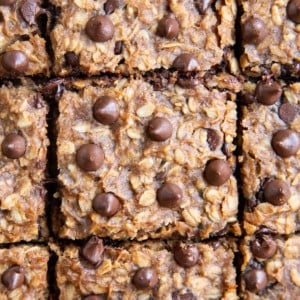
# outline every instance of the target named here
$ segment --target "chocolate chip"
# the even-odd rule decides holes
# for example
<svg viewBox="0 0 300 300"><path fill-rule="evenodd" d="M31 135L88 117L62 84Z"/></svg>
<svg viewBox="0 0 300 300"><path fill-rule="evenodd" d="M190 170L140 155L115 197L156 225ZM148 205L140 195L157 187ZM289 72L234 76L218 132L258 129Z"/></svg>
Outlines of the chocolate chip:
<svg viewBox="0 0 300 300"><path fill-rule="evenodd" d="M289 103L284 103L279 107L278 112L278 114L281 119L288 124L293 122L297 115L299 111L298 105Z"/></svg>
<svg viewBox="0 0 300 300"><path fill-rule="evenodd" d="M300 147L300 141L299 134L292 130L286 129L284 130L280 130L278 131L273 135L271 143L272 147L276 154L284 158L287 158L296 154L298 151Z"/></svg>
<svg viewBox="0 0 300 300"><path fill-rule="evenodd" d="M260 236L257 236L255 240L251 241L250 245L251 251L255 257L263 259L267 259L273 257L276 252L277 248L277 244L275 240L270 236L264 235Z"/></svg>
<svg viewBox="0 0 300 300"><path fill-rule="evenodd" d="M256 99L254 95L248 94L243 94L245 95L241 95L239 99L242 104L248 105L254 103Z"/></svg>
<svg viewBox="0 0 300 300"><path fill-rule="evenodd" d="M172 67L179 71L186 72L196 71L199 67L199 63L197 59L193 54L188 53L184 53L177 56L172 65Z"/></svg>
<svg viewBox="0 0 300 300"><path fill-rule="evenodd" d="M268 34L268 30L266 25L264 21L256 17L250 17L242 26L242 34L244 42L247 43L257 45L261 43L267 36Z"/></svg>
<svg viewBox="0 0 300 300"><path fill-rule="evenodd" d="M276 206L279 206L285 204L290 197L291 193L289 185L284 181L276 179L268 181L264 185L264 190L263 194L264 196L264 200Z"/></svg>
<svg viewBox="0 0 300 300"><path fill-rule="evenodd" d="M114 34L114 26L112 22L108 16L96 16L94 17L93 17L87 22L86 27L86 32L90 39L96 42L105 42L112 39Z"/></svg>
<svg viewBox="0 0 300 300"><path fill-rule="evenodd" d="M185 89L191 89L195 87L200 83L199 79L191 77L179 77L176 83L181 87Z"/></svg>
<svg viewBox="0 0 300 300"><path fill-rule="evenodd" d="M204 176L206 180L210 185L219 186L223 185L230 177L232 173L232 170L230 166L227 162L227 161L219 159L216 159L209 161L206 166L204 172Z"/></svg>
<svg viewBox="0 0 300 300"><path fill-rule="evenodd" d="M121 8L123 5L123 0L108 0L104 5L104 10L106 14L112 14L117 8Z"/></svg>
<svg viewBox="0 0 300 300"><path fill-rule="evenodd" d="M76 161L79 167L85 171L95 171L101 167L103 163L104 159L104 153L101 147L97 145L93 144L85 144L80 147L77 151L76 156Z"/></svg>
<svg viewBox="0 0 300 300"><path fill-rule="evenodd" d="M6 71L10 72L14 75L15 74L21 74L27 71L29 63L28 57L27 56L24 52L16 50L11 50L13 51L8 51L3 54L2 57L1 62L3 67Z"/></svg>
<svg viewBox="0 0 300 300"><path fill-rule="evenodd" d="M179 292L173 292L172 295L172 300L196 300L196 297L191 293L190 292L188 293L179 294Z"/></svg>
<svg viewBox="0 0 300 300"><path fill-rule="evenodd" d="M175 208L179 207L182 202L183 198L182 190L181 189L178 185L171 183L165 183L164 185L157 190L157 200L160 205L161 206L169 208Z"/></svg>
<svg viewBox="0 0 300 300"><path fill-rule="evenodd" d="M247 271L244 275L245 285L246 283L246 289L252 292L256 293L264 289L267 285L267 275L265 271L258 269L254 269Z"/></svg>
<svg viewBox="0 0 300 300"><path fill-rule="evenodd" d="M15 265L9 268L3 273L1 278L3 285L5 285L7 289L12 290L13 290L20 287L24 282L25 280L25 276L23 267Z"/></svg>
<svg viewBox="0 0 300 300"><path fill-rule="evenodd" d="M271 80L266 80L268 81L261 81L257 84L256 91L256 98L258 102L264 105L272 105L277 101L279 100L282 94L282 89L279 84L275 81Z"/></svg>
<svg viewBox="0 0 300 300"><path fill-rule="evenodd" d="M17 0L0 0L0 6L12 6L16 1Z"/></svg>
<svg viewBox="0 0 300 300"><path fill-rule="evenodd" d="M67 52L65 55L65 59L67 66L69 66L73 68L77 68L79 65L79 57L75 52L71 51L72 52Z"/></svg>
<svg viewBox="0 0 300 300"><path fill-rule="evenodd" d="M56 79L56 78L48 81L44 86L42 90L42 94L47 97L54 97L54 99L58 101L61 97L63 93L64 89L64 86L63 86L65 79Z"/></svg>
<svg viewBox="0 0 300 300"><path fill-rule="evenodd" d="M155 117L155 118L151 120L148 126L148 134L151 139L155 141L164 141L170 138L172 135L173 130L172 125L170 122L170 121L163 117Z"/></svg>
<svg viewBox="0 0 300 300"><path fill-rule="evenodd" d="M221 139L216 130L212 129L207 129L207 141L209 145L210 150L215 151L219 145L221 141Z"/></svg>
<svg viewBox="0 0 300 300"><path fill-rule="evenodd" d="M185 244L181 244L174 247L174 258L177 263L181 266L185 268L189 268L197 264L199 259L199 252L197 247L190 245Z"/></svg>
<svg viewBox="0 0 300 300"><path fill-rule="evenodd" d="M96 120L101 123L105 125L109 125L117 121L119 117L119 106L117 102L113 97L106 95L105 96L101 96L95 103L93 107L93 115Z"/></svg>
<svg viewBox="0 0 300 300"><path fill-rule="evenodd" d="M298 24L299 22L300 24L300 0L290 0L287 6L287 15L289 19L290 19L294 22Z"/></svg>
<svg viewBox="0 0 300 300"><path fill-rule="evenodd" d="M199 10L200 14L205 14L207 10L210 6L212 4L213 0L195 0L195 5L198 10Z"/></svg>
<svg viewBox="0 0 300 300"><path fill-rule="evenodd" d="M114 54L116 55L120 55L123 51L124 44L123 41L116 41L114 50Z"/></svg>
<svg viewBox="0 0 300 300"><path fill-rule="evenodd" d="M176 38L179 32L179 24L177 20L173 17L166 16L159 21L157 29L157 34L162 37L164 37L168 39L171 39Z"/></svg>
<svg viewBox="0 0 300 300"><path fill-rule="evenodd" d="M102 240L95 236L92 236L82 248L80 253L83 258L94 267L96 268L100 266L103 261L103 258L104 248Z"/></svg>
<svg viewBox="0 0 300 300"><path fill-rule="evenodd" d="M93 206L94 210L102 216L108 217L112 217L114 215L119 211L121 204L120 205L120 200L112 193L101 193L96 196L93 201Z"/></svg>
<svg viewBox="0 0 300 300"><path fill-rule="evenodd" d="M133 277L133 284L139 289L145 289L149 288L151 289L153 288L157 285L158 281L158 277L156 271L152 268L148 267L144 267L137 270Z"/></svg>
<svg viewBox="0 0 300 300"><path fill-rule="evenodd" d="M22 16L26 22L30 25L34 24L35 22L36 15L37 15L40 9L40 8L37 3L36 0L24 0L21 5L20 10Z"/></svg>
<svg viewBox="0 0 300 300"><path fill-rule="evenodd" d="M103 295L89 295L84 297L83 300L106 300L107 298L107 296L102 294Z"/></svg>
<svg viewBox="0 0 300 300"><path fill-rule="evenodd" d="M26 141L24 137L18 134L12 133L6 136L3 141L1 147L3 155L11 159L17 159L21 157L25 154L26 150Z"/></svg>

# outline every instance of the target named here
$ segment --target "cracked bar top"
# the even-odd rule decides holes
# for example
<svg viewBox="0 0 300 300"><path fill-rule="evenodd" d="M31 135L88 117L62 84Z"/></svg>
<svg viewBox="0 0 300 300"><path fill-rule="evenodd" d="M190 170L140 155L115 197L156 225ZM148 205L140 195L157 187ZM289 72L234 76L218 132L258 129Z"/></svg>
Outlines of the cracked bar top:
<svg viewBox="0 0 300 300"><path fill-rule="evenodd" d="M137 238L141 240L148 238L164 238L176 235L206 237L231 231L239 233L236 217L238 202L236 181L233 174L235 167L234 147L233 140L236 135L236 111L235 94L228 91L222 92L216 89L209 90L199 83L194 89L183 89L179 85L170 83L162 91L155 91L152 85L142 80L118 79L105 86L104 82L80 81L74 82L71 89L65 90L59 102L59 108L57 150L62 203L63 224L60 231L61 236L73 239L82 238L94 234L119 239Z"/></svg>
<svg viewBox="0 0 300 300"><path fill-rule="evenodd" d="M300 4L298 0L287 0L279 1L275 0L263 1L249 0L245 1L239 0L244 12L241 18L241 24L243 43L243 52L240 58L240 62L242 69L247 75L254 76L260 76L267 73L272 73L277 76L286 75L299 76L300 72L300 45L299 24Z"/></svg>
<svg viewBox="0 0 300 300"><path fill-rule="evenodd" d="M27 75L39 75L37 74L49 75L50 60L46 51L46 41L42 38L39 25L44 20L46 23L47 14L44 9L41 8L41 1L31 0L0 0L0 77L13 77Z"/></svg>
<svg viewBox="0 0 300 300"><path fill-rule="evenodd" d="M300 226L300 191L299 187L300 173L300 118L299 114L300 94L300 83L287 84L270 79L266 79L255 84L247 82L244 88L245 93L240 99L248 105L243 107L242 125L243 129L242 138L242 146L243 154L240 158L242 165L243 192L246 199L246 205L244 215L244 228L248 234L252 234L263 225L281 234L289 234L299 230Z"/></svg>
<svg viewBox="0 0 300 300"><path fill-rule="evenodd" d="M4 300L12 299L17 300L31 299L42 300L48 298L48 294L47 271L48 267L49 253L46 247L38 246L20 245L22 246L11 246L5 249L0 249L0 274L1 278L0 283L0 298Z"/></svg>
<svg viewBox="0 0 300 300"><path fill-rule="evenodd" d="M168 300L181 299L237 299L235 278L236 274L233 265L233 253L235 246L232 241L226 241L222 239L214 243L180 244L157 242L150 242L143 244L131 243L119 248L104 246L101 240L94 236L80 248L73 246L67 246L64 251L60 253L56 269L57 284L60 290L60 300L77 299L110 299L114 300L121 299L127 300L132 299L164 299ZM98 264L90 264L94 261Z"/></svg>
<svg viewBox="0 0 300 300"><path fill-rule="evenodd" d="M234 28L236 12L236 1L195 1L191 0L177 1L156 0L80 1L71 1L51 0L59 12L57 23L51 33L51 38L55 59L54 73L62 76L78 72L85 74L96 74L100 72L111 72L132 73L138 71L145 71L162 68L168 69L172 67L180 71L207 71L223 62L223 58L228 54L228 48L234 44Z"/></svg>
<svg viewBox="0 0 300 300"><path fill-rule="evenodd" d="M286 238L274 236L269 230L261 230L254 236L245 238L241 245L240 249L243 255L243 260L241 280L241 295L243 299L260 300L267 300L284 299L298 299L300 295L300 236L296 235Z"/></svg>
<svg viewBox="0 0 300 300"><path fill-rule="evenodd" d="M5 243L38 238L40 223L44 223L40 217L44 212L44 203L45 191L42 185L45 176L46 158L48 142L47 133L46 116L48 108L42 97L30 83L26 86L18 87L14 87L11 85L3 85L0 89L0 195L0 243Z"/></svg>

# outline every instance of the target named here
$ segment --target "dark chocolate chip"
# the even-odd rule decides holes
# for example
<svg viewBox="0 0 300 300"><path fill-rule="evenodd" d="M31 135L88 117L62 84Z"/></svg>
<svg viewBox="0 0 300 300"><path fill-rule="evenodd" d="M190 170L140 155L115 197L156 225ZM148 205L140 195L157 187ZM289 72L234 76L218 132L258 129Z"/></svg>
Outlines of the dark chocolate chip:
<svg viewBox="0 0 300 300"><path fill-rule="evenodd" d="M7 269L2 275L1 279L3 284L7 289L12 290L21 287L25 280L25 276L23 267L15 265Z"/></svg>
<svg viewBox="0 0 300 300"><path fill-rule="evenodd" d="M102 216L108 217L112 217L114 215L119 211L121 204L119 199L112 193L101 193L96 196L93 201L93 206L94 210Z"/></svg>
<svg viewBox="0 0 300 300"><path fill-rule="evenodd" d="M178 292L173 292L172 295L172 300L196 300L196 297L191 293L190 292L181 294Z"/></svg>
<svg viewBox="0 0 300 300"><path fill-rule="evenodd" d="M212 129L207 129L207 141L209 145L210 150L215 151L219 145L221 141L221 139L219 135L216 130Z"/></svg>
<svg viewBox="0 0 300 300"><path fill-rule="evenodd" d="M268 30L266 25L264 21L256 17L250 17L242 26L242 34L244 42L247 43L257 45L261 43L267 36L268 34Z"/></svg>
<svg viewBox="0 0 300 300"><path fill-rule="evenodd" d="M119 117L119 107L118 103L113 97L106 95L105 96L101 96L95 103L93 107L93 115L96 120L101 123L105 125L109 125L117 121Z"/></svg>
<svg viewBox="0 0 300 300"><path fill-rule="evenodd" d="M243 94L245 95L241 95L239 99L242 104L248 105L254 103L256 99L254 95L248 94Z"/></svg>
<svg viewBox="0 0 300 300"><path fill-rule="evenodd" d="M65 59L67 66L69 66L73 68L77 68L79 65L79 55L78 55L72 51L65 53Z"/></svg>
<svg viewBox="0 0 300 300"><path fill-rule="evenodd" d="M257 269L253 269L248 271L244 274L245 286L246 284L246 289L252 292L256 293L264 289L267 285L267 275L265 271L263 270Z"/></svg>
<svg viewBox="0 0 300 300"><path fill-rule="evenodd" d="M300 24L300 0L290 0L287 6L287 15L289 19L290 19L294 22L298 24L299 22Z"/></svg>
<svg viewBox="0 0 300 300"><path fill-rule="evenodd" d="M124 45L123 41L116 41L114 50L114 54L116 55L120 55L123 51Z"/></svg>
<svg viewBox="0 0 300 300"><path fill-rule="evenodd" d="M174 247L174 258L177 263L181 266L185 268L189 268L192 267L198 263L199 259L199 252L197 247L192 245L182 244Z"/></svg>
<svg viewBox="0 0 300 300"><path fill-rule="evenodd" d="M298 105L289 103L283 103L279 108L278 113L279 117L285 122L288 123L288 124L293 122L299 112L299 110Z"/></svg>
<svg viewBox="0 0 300 300"><path fill-rule="evenodd" d="M272 105L277 101L279 100L282 94L282 89L280 85L275 81L271 80L267 80L265 81L261 81L257 84L256 91L256 98L258 102L264 105Z"/></svg>
<svg viewBox="0 0 300 300"><path fill-rule="evenodd" d="M164 37L168 39L171 39L176 38L179 32L179 24L177 20L173 17L166 16L159 21L157 29L157 34L162 37Z"/></svg>
<svg viewBox="0 0 300 300"><path fill-rule="evenodd" d="M227 161L220 159L215 159L210 161L209 161L206 166L204 172L204 176L206 180L210 185L219 186L223 185L230 177L232 173L232 170L230 166Z"/></svg>
<svg viewBox="0 0 300 300"><path fill-rule="evenodd" d="M12 50L4 53L2 56L1 62L4 69L14 75L15 74L19 75L27 71L29 65L29 61L27 56L24 52L17 50Z"/></svg>
<svg viewBox="0 0 300 300"><path fill-rule="evenodd" d="M279 206L285 204L290 197L291 193L289 185L284 181L276 179L268 181L264 185L264 190L263 194L264 196L264 200L276 206Z"/></svg>
<svg viewBox="0 0 300 300"><path fill-rule="evenodd" d="M157 285L158 281L158 277L156 271L152 268L148 267L144 267L137 270L133 277L133 284L139 289L147 289L147 288L151 289L155 287Z"/></svg>
<svg viewBox="0 0 300 300"><path fill-rule="evenodd" d="M185 72L189 72L196 71L199 67L199 63L197 59L193 54L189 53L184 53L177 56L172 65L172 67L179 71Z"/></svg>
<svg viewBox="0 0 300 300"><path fill-rule="evenodd" d="M214 0L195 0L195 5L196 7L202 15L206 13L207 9L209 8L213 1Z"/></svg>
<svg viewBox="0 0 300 300"><path fill-rule="evenodd" d="M191 89L195 87L200 83L199 79L191 77L179 77L176 83L181 87L185 89Z"/></svg>
<svg viewBox="0 0 300 300"><path fill-rule="evenodd" d="M16 0L0 0L0 6L13 6L11 5L15 4Z"/></svg>
<svg viewBox="0 0 300 300"><path fill-rule="evenodd" d="M123 5L123 0L108 0L104 5L104 10L107 15L110 14L112 14L116 9L121 8L124 4Z"/></svg>
<svg viewBox="0 0 300 300"><path fill-rule="evenodd" d="M148 134L151 139L155 141L164 141L170 138L172 135L173 130L172 125L170 122L170 121L163 117L155 117L155 118L151 120L148 126Z"/></svg>
<svg viewBox="0 0 300 300"><path fill-rule="evenodd" d="M24 137L20 135L15 133L12 133L7 135L4 139L2 143L2 147L1 147L3 155L11 159L17 159L21 157L25 154L26 150L26 141Z"/></svg>
<svg viewBox="0 0 300 300"><path fill-rule="evenodd" d="M96 42L105 42L112 39L114 34L114 26L112 22L108 16L94 16L87 22L86 27L86 32L90 39Z"/></svg>
<svg viewBox="0 0 300 300"><path fill-rule="evenodd" d="M90 295L86 296L83 298L81 299L86 300L106 300L107 298L107 296L102 294L103 295Z"/></svg>
<svg viewBox="0 0 300 300"><path fill-rule="evenodd" d="M267 259L273 257L276 252L277 248L277 244L275 240L270 236L266 235L261 235L263 236L257 236L255 240L251 241L250 245L251 251L255 257L263 259Z"/></svg>
<svg viewBox="0 0 300 300"><path fill-rule="evenodd" d="M95 171L101 167L103 163L104 159L104 153L101 147L95 144L85 144L80 147L77 151L76 156L76 161L78 166L85 171Z"/></svg>
<svg viewBox="0 0 300 300"><path fill-rule="evenodd" d="M42 90L42 94L47 97L54 97L56 101L60 99L62 95L64 90L64 86L63 85L65 80L63 79L52 79L46 83Z"/></svg>
<svg viewBox="0 0 300 300"><path fill-rule="evenodd" d="M164 185L157 190L157 200L160 205L161 206L169 208L175 208L179 207L182 202L183 198L183 194L181 189L178 185L171 183L165 183Z"/></svg>
<svg viewBox="0 0 300 300"><path fill-rule="evenodd" d="M292 156L296 154L298 151L300 147L300 141L299 134L296 132L292 130L288 129L283 129L285 130L280 130L278 131L273 135L271 143L272 147L276 154L284 158L287 158Z"/></svg>
<svg viewBox="0 0 300 300"><path fill-rule="evenodd" d="M40 8L37 3L36 0L23 0L20 9L21 14L25 21L30 25L34 24L36 16L40 10Z"/></svg>
<svg viewBox="0 0 300 300"><path fill-rule="evenodd" d="M104 248L102 240L95 236L92 236L86 243L82 248L80 253L83 258L94 267L96 268L100 266L103 261L103 258Z"/></svg>

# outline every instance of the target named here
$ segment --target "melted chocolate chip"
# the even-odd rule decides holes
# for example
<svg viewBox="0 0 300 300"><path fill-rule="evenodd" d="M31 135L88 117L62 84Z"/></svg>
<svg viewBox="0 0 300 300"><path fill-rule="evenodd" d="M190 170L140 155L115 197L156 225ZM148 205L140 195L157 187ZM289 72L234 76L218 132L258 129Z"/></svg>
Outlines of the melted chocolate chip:
<svg viewBox="0 0 300 300"><path fill-rule="evenodd" d="M102 240L95 236L92 236L82 248L80 253L83 258L90 264L95 268L98 268L101 264L103 262L103 258L104 248Z"/></svg>
<svg viewBox="0 0 300 300"><path fill-rule="evenodd" d="M197 86L200 82L198 78L190 77L179 77L176 83L181 87L185 89L191 89Z"/></svg>
<svg viewBox="0 0 300 300"><path fill-rule="evenodd" d="M155 117L155 118L151 120L148 126L148 134L150 138L154 141L164 141L170 138L172 135L173 130L172 125L169 120L163 117Z"/></svg>
<svg viewBox="0 0 300 300"><path fill-rule="evenodd" d="M102 294L103 295L89 295L84 297L83 300L106 300L107 298L107 296Z"/></svg>
<svg viewBox="0 0 300 300"><path fill-rule="evenodd" d="M103 163L104 159L104 153L101 147L97 145L93 144L85 144L80 147L77 151L76 156L76 161L78 166L85 171L95 171L101 167Z"/></svg>
<svg viewBox="0 0 300 300"><path fill-rule="evenodd" d="M219 159L215 159L208 162L208 163L205 168L204 172L204 176L207 182L212 185L216 186L220 186L224 184L230 177L232 173L232 170L230 166L227 162L227 161Z"/></svg>
<svg viewBox="0 0 300 300"><path fill-rule="evenodd" d="M11 159L17 159L21 157L25 154L26 150L26 141L24 137L18 134L12 133L6 136L3 141L1 146L2 154L7 157Z"/></svg>
<svg viewBox="0 0 300 300"><path fill-rule="evenodd" d="M179 292L173 292L172 295L172 300L196 300L196 298L193 294L189 292L187 293L179 294Z"/></svg>
<svg viewBox="0 0 300 300"><path fill-rule="evenodd" d="M171 39L176 38L179 32L179 24L177 20L173 17L164 17L159 21L157 29L157 33L159 36L164 37L168 39Z"/></svg>
<svg viewBox="0 0 300 300"><path fill-rule="evenodd" d="M9 268L2 274L2 275L1 279L3 284L7 289L12 290L13 290L23 285L25 278L24 269L20 266L13 266Z"/></svg>
<svg viewBox="0 0 300 300"><path fill-rule="evenodd" d="M202 15L206 13L207 9L209 8L213 1L214 0L195 0L195 5L196 7Z"/></svg>
<svg viewBox="0 0 300 300"><path fill-rule="evenodd" d="M299 22L300 24L300 0L290 0L287 6L287 15L289 19L298 24Z"/></svg>
<svg viewBox="0 0 300 300"><path fill-rule="evenodd" d="M251 241L250 247L252 252L255 257L263 259L267 259L273 257L276 252L277 248L277 244L275 240L270 236L266 235L261 235L263 236L257 236L255 240Z"/></svg>
<svg viewBox="0 0 300 300"><path fill-rule="evenodd" d="M24 52L16 50L12 50L12 51L5 52L2 56L1 63L4 69L9 72L13 75L16 74L18 75L23 73L27 71L29 63L28 57L27 56Z"/></svg>
<svg viewBox="0 0 300 300"><path fill-rule="evenodd" d="M123 0L108 0L104 5L104 10L107 15L110 14L112 14L116 9L121 8L124 4L123 5Z"/></svg>
<svg viewBox="0 0 300 300"><path fill-rule="evenodd" d="M258 269L253 269L249 271L248 271L244 274L244 278L246 286L246 289L252 292L256 293L264 289L267 285L267 275L265 271Z"/></svg>
<svg viewBox="0 0 300 300"><path fill-rule="evenodd" d="M145 267L138 270L137 270L133 277L133 284L139 289L146 289L150 288L151 289L155 287L157 285L158 281L158 277L156 272L153 268L147 267Z"/></svg>
<svg viewBox="0 0 300 300"><path fill-rule="evenodd" d="M114 26L112 22L108 16L96 16L94 17L93 17L87 22L86 27L86 32L90 39L96 42L105 42L112 39L114 34Z"/></svg>
<svg viewBox="0 0 300 300"><path fill-rule="evenodd" d="M172 67L179 71L185 72L189 72L196 71L199 67L199 63L197 59L193 54L188 53L184 53L177 56L172 65Z"/></svg>
<svg viewBox="0 0 300 300"><path fill-rule="evenodd" d="M94 210L102 216L108 217L112 217L114 215L119 211L121 204L119 199L112 193L101 193L96 196L93 201L93 206Z"/></svg>
<svg viewBox="0 0 300 300"><path fill-rule="evenodd" d="M216 130L212 129L207 129L207 141L209 145L210 150L215 151L219 145L221 141L221 139Z"/></svg>
<svg viewBox="0 0 300 300"><path fill-rule="evenodd" d="M71 52L67 52L65 55L65 59L67 66L69 66L73 68L77 68L79 65L79 55L75 54L77 53Z"/></svg>
<svg viewBox="0 0 300 300"><path fill-rule="evenodd" d="M251 17L243 24L242 29L242 34L244 42L247 43L257 45L261 43L267 36L268 34L268 30L266 25L264 21L256 17Z"/></svg>
<svg viewBox="0 0 300 300"><path fill-rule="evenodd" d="M40 8L37 3L36 0L24 0L21 5L20 10L22 16L25 21L30 25L34 24L36 16L40 10Z"/></svg>
<svg viewBox="0 0 300 300"><path fill-rule="evenodd" d="M113 97L105 95L106 96L101 96L95 103L93 107L93 115L96 120L101 123L105 125L108 125L112 124L118 120L119 116L119 107L117 102Z"/></svg>
<svg viewBox="0 0 300 300"><path fill-rule="evenodd" d="M242 104L248 105L254 103L256 100L255 96L250 94L243 94L245 95L241 95L239 99Z"/></svg>
<svg viewBox="0 0 300 300"><path fill-rule="evenodd" d="M276 154L284 158L287 158L292 156L296 154L298 151L300 147L300 141L299 134L292 130L287 129L283 130L278 131L273 135L271 143L272 147Z"/></svg>
<svg viewBox="0 0 300 300"><path fill-rule="evenodd" d="M285 204L290 197L291 193L289 185L284 181L276 179L275 179L265 183L263 195L264 195L264 200L276 206L279 206Z"/></svg>
<svg viewBox="0 0 300 300"><path fill-rule="evenodd" d="M174 258L177 263L181 266L185 268L189 268L197 264L199 260L199 252L197 247L190 245L183 244L181 245L177 245L174 249Z"/></svg>
<svg viewBox="0 0 300 300"><path fill-rule="evenodd" d="M124 46L124 45L123 41L116 41L115 45L114 52L115 55L119 55L122 54Z"/></svg>
<svg viewBox="0 0 300 300"><path fill-rule="evenodd" d="M282 94L282 89L279 84L275 81L271 80L266 80L268 81L263 81L259 82L256 88L256 98L258 102L264 105L272 105L277 101L279 100Z"/></svg>
<svg viewBox="0 0 300 300"><path fill-rule="evenodd" d="M288 124L293 122L297 115L298 115L299 111L298 105L289 103L284 103L279 107L278 112L278 114L281 119Z"/></svg>
<svg viewBox="0 0 300 300"><path fill-rule="evenodd" d="M16 1L17 0L0 0L0 6L12 6Z"/></svg>
<svg viewBox="0 0 300 300"><path fill-rule="evenodd" d="M181 189L178 185L171 183L165 183L164 185L157 190L157 200L160 205L161 206L169 208L175 208L179 207L182 202L183 198L182 190Z"/></svg>

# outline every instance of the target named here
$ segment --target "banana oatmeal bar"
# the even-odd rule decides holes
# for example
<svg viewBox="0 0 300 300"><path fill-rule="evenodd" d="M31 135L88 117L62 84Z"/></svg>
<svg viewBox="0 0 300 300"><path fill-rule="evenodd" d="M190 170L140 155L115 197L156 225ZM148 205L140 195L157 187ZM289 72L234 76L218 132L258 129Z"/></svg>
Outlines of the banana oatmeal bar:
<svg viewBox="0 0 300 300"><path fill-rule="evenodd" d="M69 245L59 255L56 271L57 284L60 291L59 300L96 299L100 300L109 299L114 300L121 299L125 300L146 299L180 300L187 299L193 300L200 299L238 299L236 293L235 271L233 264L235 245L233 241L222 239L218 241L209 243L200 243L148 242L144 244L132 243L116 248L104 245L98 237L94 236L80 247Z"/></svg>
<svg viewBox="0 0 300 300"><path fill-rule="evenodd" d="M49 294L48 289L47 276L49 253L46 247L29 245L22 245L14 246L12 245L8 248L0 249L0 274L1 278L0 283L0 300L32 300L41 300L48 299Z"/></svg>
<svg viewBox="0 0 300 300"><path fill-rule="evenodd" d="M244 195L246 201L244 215L244 227L248 235L252 234L262 226L265 226L280 234L289 234L300 230L300 128L300 83L287 83L276 81L270 78L265 78L256 84L247 82L244 87L244 93L239 100L246 105L242 107L242 118L241 125L243 129L242 136L242 149L243 153L240 159L242 165L241 169Z"/></svg>
<svg viewBox="0 0 300 300"><path fill-rule="evenodd" d="M92 234L110 237L114 239L131 239L164 238L172 236L194 236L205 238L230 231L238 234L237 213L238 201L236 180L233 175L235 164L233 139L236 135L236 112L235 93L225 90L220 92L217 88L208 89L199 82L193 89L185 89L174 83L167 84L162 90L158 91L146 80L138 79L95 80L75 80L64 92L59 101L57 152L60 183L61 211L63 215L60 231L60 237L75 239L86 237ZM234 83L235 78L225 76L228 82Z"/></svg>
<svg viewBox="0 0 300 300"><path fill-rule="evenodd" d="M30 82L24 82L23 86L15 87L11 84L3 84L0 88L0 196L0 243L15 242L25 240L27 241L38 238L41 231L45 224L44 212L45 200L45 191L43 184L45 177L46 158L48 142L47 133L46 115L48 111L48 107L40 94L36 91L36 87Z"/></svg>
<svg viewBox="0 0 300 300"><path fill-rule="evenodd" d="M223 1L165 0L101 0L97 1L89 0L50 0L58 12L57 21L51 33L51 41L55 59L54 66L54 71L57 75L64 76L74 73L95 74L102 72L132 73L138 71L144 72L150 70L163 68L167 69L172 68L185 72L196 71L204 72L222 64L226 59L231 61L231 47L234 43L235 35L234 29L236 12L236 3L232 0Z"/></svg>
<svg viewBox="0 0 300 300"><path fill-rule="evenodd" d="M46 50L46 41L42 36L39 24L42 22L46 22L47 15L49 15L41 6L41 0L0 0L0 77L12 77L28 75L36 75L41 74L47 76L49 75L50 60Z"/></svg>

